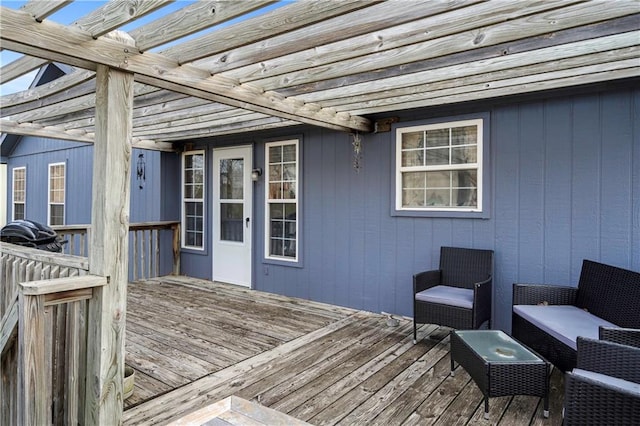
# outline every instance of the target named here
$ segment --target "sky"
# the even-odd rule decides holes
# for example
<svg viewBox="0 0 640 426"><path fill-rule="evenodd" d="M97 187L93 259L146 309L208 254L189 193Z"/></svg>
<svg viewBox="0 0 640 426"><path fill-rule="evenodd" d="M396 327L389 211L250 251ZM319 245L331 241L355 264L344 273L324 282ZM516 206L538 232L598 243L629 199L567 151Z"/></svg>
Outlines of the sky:
<svg viewBox="0 0 640 426"><path fill-rule="evenodd" d="M80 18L90 13L106 2L99 0L77 0L47 18L49 20L60 24L67 25L71 24ZM193 0L178 0L162 8L158 11L149 14L122 28L124 31L130 31L135 28L181 8L193 2ZM28 74L1 85L0 86L0 96L17 92L27 89L30 85L38 70L36 70ZM0 67L10 63L22 56L21 54L4 50L0 54ZM27 1L0 0L0 6L7 7L13 9L18 9ZM284 1L279 4L275 4L259 10L247 16L254 16L281 6L288 1ZM168 44L152 50L161 50L167 47ZM221 27L230 24L236 21L230 21L219 26ZM197 37L197 33L189 37ZM183 41L189 39L187 37L180 40Z"/></svg>

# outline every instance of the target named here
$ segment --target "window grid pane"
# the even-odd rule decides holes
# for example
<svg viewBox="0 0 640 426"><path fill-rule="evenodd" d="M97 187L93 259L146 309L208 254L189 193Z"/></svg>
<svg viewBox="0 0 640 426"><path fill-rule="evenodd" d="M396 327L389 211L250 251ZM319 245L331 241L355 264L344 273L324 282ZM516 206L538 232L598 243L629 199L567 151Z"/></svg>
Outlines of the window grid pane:
<svg viewBox="0 0 640 426"><path fill-rule="evenodd" d="M16 220L24 220L25 218L25 204L23 203L14 203L14 208L13 219Z"/></svg>
<svg viewBox="0 0 640 426"><path fill-rule="evenodd" d="M402 208L427 209L431 208L472 209L478 207L478 174L479 170L478 155L479 125L471 124L451 125L440 128L429 126L424 130L400 131L399 150L400 159L399 182L399 202Z"/></svg>
<svg viewBox="0 0 640 426"><path fill-rule="evenodd" d="M200 249L204 248L204 190L205 164L203 151L196 153L184 153L183 168L183 221L184 239L183 243L184 247L195 248Z"/></svg>
<svg viewBox="0 0 640 426"><path fill-rule="evenodd" d="M13 169L13 197L14 203L24 203L26 199L26 168Z"/></svg>
<svg viewBox="0 0 640 426"><path fill-rule="evenodd" d="M267 257L283 258L293 260L297 260L297 234L298 178L299 174L298 163L298 145L296 141L292 143L281 143L267 144L267 199L268 225L266 230L267 234Z"/></svg>
<svg viewBox="0 0 640 426"><path fill-rule="evenodd" d="M49 166L49 225L64 225L65 199L65 164L54 164Z"/></svg>

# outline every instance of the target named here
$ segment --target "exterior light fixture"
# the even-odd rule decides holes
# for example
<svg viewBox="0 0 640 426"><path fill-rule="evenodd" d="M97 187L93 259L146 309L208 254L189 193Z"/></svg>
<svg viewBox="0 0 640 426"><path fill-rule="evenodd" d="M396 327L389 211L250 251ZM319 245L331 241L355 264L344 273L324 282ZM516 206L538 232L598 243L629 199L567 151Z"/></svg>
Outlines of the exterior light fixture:
<svg viewBox="0 0 640 426"><path fill-rule="evenodd" d="M254 168L251 173L251 180L255 182L259 180L261 175L262 175L262 168Z"/></svg>
<svg viewBox="0 0 640 426"><path fill-rule="evenodd" d="M138 183L139 189L143 189L145 184L146 178L146 163L144 158L144 154L139 154L136 166L136 175Z"/></svg>

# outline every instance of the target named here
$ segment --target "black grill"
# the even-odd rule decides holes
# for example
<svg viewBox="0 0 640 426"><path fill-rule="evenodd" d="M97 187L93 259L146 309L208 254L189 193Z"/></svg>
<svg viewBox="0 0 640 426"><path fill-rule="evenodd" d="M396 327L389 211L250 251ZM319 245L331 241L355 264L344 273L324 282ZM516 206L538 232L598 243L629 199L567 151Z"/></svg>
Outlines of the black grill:
<svg viewBox="0 0 640 426"><path fill-rule="evenodd" d="M35 221L29 220L17 220L9 223L0 230L0 241L47 251L54 252L62 252L63 245L68 241L62 240L52 228Z"/></svg>

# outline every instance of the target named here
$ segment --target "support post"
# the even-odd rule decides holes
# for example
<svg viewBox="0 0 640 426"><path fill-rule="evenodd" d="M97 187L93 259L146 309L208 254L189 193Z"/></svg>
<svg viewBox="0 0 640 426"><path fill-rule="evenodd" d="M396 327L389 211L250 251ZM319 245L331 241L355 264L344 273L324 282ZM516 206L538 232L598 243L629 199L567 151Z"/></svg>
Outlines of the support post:
<svg viewBox="0 0 640 426"><path fill-rule="evenodd" d="M126 291L128 275L128 242L133 94L134 75L123 70L98 65L96 73L96 139L94 147L92 202L92 218L89 253L89 274L108 277L108 284L98 289L89 305L85 425L117 425L122 423L125 335ZM109 36L133 45L133 40L125 33L118 32ZM123 64L127 63L125 50Z"/></svg>
<svg viewBox="0 0 640 426"><path fill-rule="evenodd" d="M24 295L22 290L19 295L19 314L21 326L19 330L18 387L19 402L17 423L23 425L37 425L51 424L51 408L47 405L50 401L47 395L46 371L52 367L47 361L45 354L45 335L44 296L38 296Z"/></svg>

